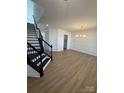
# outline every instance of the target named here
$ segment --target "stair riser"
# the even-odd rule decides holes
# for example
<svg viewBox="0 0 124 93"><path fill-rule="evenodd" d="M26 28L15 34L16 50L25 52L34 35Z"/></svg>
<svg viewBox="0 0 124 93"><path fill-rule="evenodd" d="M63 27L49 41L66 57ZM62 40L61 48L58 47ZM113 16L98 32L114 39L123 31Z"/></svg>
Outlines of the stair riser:
<svg viewBox="0 0 124 93"><path fill-rule="evenodd" d="M38 43L31 43L32 46L36 46L37 47L38 46L39 48L40 44Z"/></svg>
<svg viewBox="0 0 124 93"><path fill-rule="evenodd" d="M32 34L27 34L27 38L29 36L38 36L35 34L30 33Z"/></svg>
<svg viewBox="0 0 124 93"><path fill-rule="evenodd" d="M34 31L27 31L28 34L36 34L36 32Z"/></svg>
<svg viewBox="0 0 124 93"><path fill-rule="evenodd" d="M27 40L32 41L30 40L34 41L32 40L37 40L38 42L38 38L29 38L28 36Z"/></svg>

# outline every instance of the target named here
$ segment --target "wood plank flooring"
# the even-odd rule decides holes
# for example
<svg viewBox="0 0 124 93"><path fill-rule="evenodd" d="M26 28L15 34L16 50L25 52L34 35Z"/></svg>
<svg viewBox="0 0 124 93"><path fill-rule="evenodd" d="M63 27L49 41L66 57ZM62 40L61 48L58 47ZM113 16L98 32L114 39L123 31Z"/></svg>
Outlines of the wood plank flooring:
<svg viewBox="0 0 124 93"><path fill-rule="evenodd" d="M53 53L54 57L53 62L51 62L45 70L44 75L43 77L39 78L34 78L28 77L27 80L27 92L30 93L96 93L97 87L97 57L82 53L71 50L65 50L67 51L59 52L55 52Z"/></svg>

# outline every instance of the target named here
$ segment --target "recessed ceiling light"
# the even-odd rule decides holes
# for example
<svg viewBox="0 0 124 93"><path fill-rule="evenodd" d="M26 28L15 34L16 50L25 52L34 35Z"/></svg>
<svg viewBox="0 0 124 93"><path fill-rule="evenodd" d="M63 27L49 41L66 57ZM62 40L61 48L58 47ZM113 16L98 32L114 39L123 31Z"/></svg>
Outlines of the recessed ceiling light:
<svg viewBox="0 0 124 93"><path fill-rule="evenodd" d="M75 37L79 37L79 35L75 35Z"/></svg>
<svg viewBox="0 0 124 93"><path fill-rule="evenodd" d="M49 26L47 23L46 26Z"/></svg>
<svg viewBox="0 0 124 93"><path fill-rule="evenodd" d="M83 35L83 37L87 37L87 35Z"/></svg>
<svg viewBox="0 0 124 93"><path fill-rule="evenodd" d="M80 36L81 37L82 37L81 33Z"/></svg>

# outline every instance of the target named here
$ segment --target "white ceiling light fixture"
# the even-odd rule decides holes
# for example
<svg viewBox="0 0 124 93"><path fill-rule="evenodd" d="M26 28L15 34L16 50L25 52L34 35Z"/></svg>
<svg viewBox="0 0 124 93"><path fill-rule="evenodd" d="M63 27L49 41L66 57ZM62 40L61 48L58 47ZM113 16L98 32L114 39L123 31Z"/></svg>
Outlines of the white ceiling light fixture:
<svg viewBox="0 0 124 93"><path fill-rule="evenodd" d="M84 34L83 36L84 38L88 36Z"/></svg>
<svg viewBox="0 0 124 93"><path fill-rule="evenodd" d="M46 24L47 28L49 25L50 24Z"/></svg>
<svg viewBox="0 0 124 93"><path fill-rule="evenodd" d="M75 37L79 37L78 33L76 36L75 34Z"/></svg>
<svg viewBox="0 0 124 93"><path fill-rule="evenodd" d="M82 37L81 33L80 36L81 37Z"/></svg>
<svg viewBox="0 0 124 93"><path fill-rule="evenodd" d="M86 38L88 36L84 34L83 35L81 34L76 34L75 37L77 38L81 37L80 38L84 37L82 38Z"/></svg>

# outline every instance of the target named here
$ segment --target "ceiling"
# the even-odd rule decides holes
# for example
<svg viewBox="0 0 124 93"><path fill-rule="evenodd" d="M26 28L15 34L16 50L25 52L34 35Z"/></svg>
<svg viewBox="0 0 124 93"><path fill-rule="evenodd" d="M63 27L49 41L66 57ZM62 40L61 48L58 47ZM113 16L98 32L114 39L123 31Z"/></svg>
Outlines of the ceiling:
<svg viewBox="0 0 124 93"><path fill-rule="evenodd" d="M66 0L68 1L60 0L34 0L35 2L45 8L45 11L43 15L40 20L41 23L44 24L49 24L49 26L62 29L70 31L76 31L92 29L96 29L97 27L97 0Z"/></svg>

